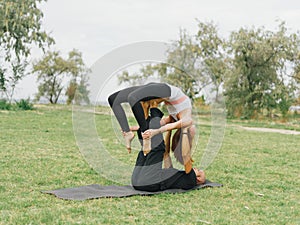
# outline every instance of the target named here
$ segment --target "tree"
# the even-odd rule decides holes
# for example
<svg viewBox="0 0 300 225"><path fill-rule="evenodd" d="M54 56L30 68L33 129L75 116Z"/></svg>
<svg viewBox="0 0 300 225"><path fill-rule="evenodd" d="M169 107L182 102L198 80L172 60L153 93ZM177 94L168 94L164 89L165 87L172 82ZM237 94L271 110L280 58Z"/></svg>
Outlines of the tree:
<svg viewBox="0 0 300 225"><path fill-rule="evenodd" d="M160 75L164 81L179 87L193 100L205 85L207 82L207 77L202 76L199 59L199 52L195 43L194 36L189 35L185 30L180 30L179 40L173 42L171 47L168 52L166 68L165 69L161 68L160 71L161 71Z"/></svg>
<svg viewBox="0 0 300 225"><path fill-rule="evenodd" d="M138 73L129 74L127 71L118 76L120 84L125 82L131 85L141 84L146 82L150 78L155 78L163 82L167 82L171 84L179 87L193 100L200 91L202 86L199 82L199 77L204 83L204 79L201 76L199 70L198 72L199 67L197 66L198 54L196 50L193 37L188 34L185 30L180 30L179 40L174 41L170 47L167 53L167 63L149 64L142 67Z"/></svg>
<svg viewBox="0 0 300 225"><path fill-rule="evenodd" d="M129 74L128 71L124 71L123 73L118 76L119 83L128 83L131 85L135 85L144 83L150 78L156 78L161 81L170 83L176 86L180 86L185 93L192 99L193 99L198 92L199 88L195 75L198 75L196 67L196 62L197 58L196 56L197 52L193 51L194 47L192 37L188 35L186 31L181 30L179 40L173 42L168 52L167 61L166 63L148 64L142 67L138 73Z"/></svg>
<svg viewBox="0 0 300 225"><path fill-rule="evenodd" d="M300 83L300 49L299 50L298 48L298 53L295 57L294 61L293 70L292 78L293 78L296 84L298 84L299 87ZM300 47L300 42L298 46L299 46L299 49ZM300 89L298 89L299 90L300 92Z"/></svg>
<svg viewBox="0 0 300 225"><path fill-rule="evenodd" d="M120 75L118 76L120 84L126 82L132 85L141 84L146 82L150 77L155 78L163 82L167 82L173 85L178 86L193 100L197 94L198 94L202 87L198 78L204 83L204 79L200 74L197 67L198 53L195 47L193 37L188 34L185 30L180 30L179 40L174 41L170 47L167 53L167 63L149 64L142 67L138 73L129 74L126 70Z"/></svg>
<svg viewBox="0 0 300 225"><path fill-rule="evenodd" d="M287 30L284 23L280 23L277 32L266 31L264 28L250 29L241 28L238 32L232 32L230 39L229 52L232 56L231 63L231 73L226 77L225 88L226 101L229 115L234 116L238 115L247 118L254 117L257 113L261 113L263 109L267 109L271 116L273 109L279 108L283 114L285 114L291 101L290 97L292 92L292 85L287 80L288 71L287 66L293 59L294 50L298 48L296 35L287 35Z"/></svg>
<svg viewBox="0 0 300 225"><path fill-rule="evenodd" d="M201 60L201 72L202 76L206 77L210 84L212 84L212 90L216 91L215 97L218 102L218 98L221 86L223 85L225 75L227 74L229 68L228 65L228 57L226 53L226 45L227 45L226 41L219 36L217 26L212 22L204 23L198 20L198 31L196 37L196 44L195 46L198 52L198 56Z"/></svg>
<svg viewBox="0 0 300 225"><path fill-rule="evenodd" d="M46 32L42 30L42 22L43 14L36 4L43 2L45 0L2 0L0 4L0 69L0 92L4 93L9 100L11 101L15 88L18 83L26 74L25 69L28 64L27 59L30 54L30 51L33 44L37 45L40 49L44 50L45 46L53 44L54 40Z"/></svg>
<svg viewBox="0 0 300 225"><path fill-rule="evenodd" d="M81 95L88 95L88 90L87 92L86 87L81 87L86 85L86 79L83 78L87 70L83 62L81 53L76 50L72 50L69 54L67 59L63 59L58 51L52 52L48 52L41 60L34 63L33 68L33 72L37 74L37 81L39 82L38 91L36 98L38 100L42 97L47 98L51 104L56 104L65 86L64 85L69 78L69 87L66 92L68 99L69 104L74 98L78 83L82 91ZM82 99L88 99L88 96L82 96Z"/></svg>
<svg viewBox="0 0 300 225"><path fill-rule="evenodd" d="M81 80L77 83L72 83L73 86L74 84L74 88L72 88L73 92L75 88L75 94L70 96L74 96L70 98L68 94L68 101L67 103L69 104L74 100L76 104L82 104L82 103L86 104L90 104L89 93L90 93L88 89L87 90L88 84L87 76L81 76L80 79ZM70 86L68 87L72 87L70 82Z"/></svg>
<svg viewBox="0 0 300 225"><path fill-rule="evenodd" d="M249 29L243 28L231 33L229 40L225 40L219 36L217 28L212 22L206 23L198 21L198 31L196 35L192 36L188 34L183 29L180 33L179 39L173 42L171 47L167 53L167 63L163 64L152 64L144 66L138 73L129 74L126 70L119 77L119 81L133 84L145 82L149 77L153 76L180 87L193 99L199 95L205 86L210 92L209 97L217 101L220 92L226 95L226 103L229 116L241 116L245 118L250 118L267 111L271 117L274 110L279 110L283 116L286 114L289 107L295 94L295 82L299 85L300 69L300 44L299 35L294 33L289 34L284 22L279 24L277 31L273 32L267 30L263 27L257 29L253 28Z"/></svg>
<svg viewBox="0 0 300 225"><path fill-rule="evenodd" d="M199 30L197 35L191 36L184 30L180 31L179 39L174 41L167 53L167 62L158 64L149 64L145 66L137 73L130 74L126 71L119 75L119 82L121 83L126 82L132 85L143 83L150 77L157 77L158 79L180 87L192 100L195 99L202 89L208 85L212 85L216 88L214 90L218 93L221 84L223 80L222 76L225 72L226 66L224 57L222 53L224 47L223 40L218 35L216 26L211 23L203 23L199 22Z"/></svg>
<svg viewBox="0 0 300 225"><path fill-rule="evenodd" d="M0 68L0 93L4 94L5 98L10 102L11 102L13 97L16 86L21 79L26 75L25 70L28 64L27 61L20 62L16 60L12 62L11 62L8 68L2 67L4 68ZM6 72L9 71L8 73Z"/></svg>
<svg viewBox="0 0 300 225"><path fill-rule="evenodd" d="M88 87L88 82L86 74L81 74L81 75L75 78L72 78L70 81L66 91L67 100L67 104L71 104L73 101L77 104L90 104L89 95L90 91L86 88Z"/></svg>
<svg viewBox="0 0 300 225"><path fill-rule="evenodd" d="M67 104L71 104L74 99L76 104L78 104L83 102L88 104L90 103L89 98L89 92L87 88L88 84L87 76L87 73L91 71L88 69L83 61L82 57L82 53L81 53L76 50L74 50L69 53L69 60L71 64L72 64L70 74L71 72L72 77L67 88L66 94L67 98Z"/></svg>

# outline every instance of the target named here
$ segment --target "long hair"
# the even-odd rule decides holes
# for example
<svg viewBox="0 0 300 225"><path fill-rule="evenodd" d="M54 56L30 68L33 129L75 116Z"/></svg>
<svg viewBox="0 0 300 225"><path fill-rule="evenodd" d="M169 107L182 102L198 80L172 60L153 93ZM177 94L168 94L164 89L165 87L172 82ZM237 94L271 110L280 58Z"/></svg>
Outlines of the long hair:
<svg viewBox="0 0 300 225"><path fill-rule="evenodd" d="M180 127L175 133L172 138L172 142L171 149L173 153L174 151L174 155L177 161L184 165L184 163L182 155L182 136L183 138L182 130ZM192 147L192 138L189 132L187 133L189 142L190 150Z"/></svg>

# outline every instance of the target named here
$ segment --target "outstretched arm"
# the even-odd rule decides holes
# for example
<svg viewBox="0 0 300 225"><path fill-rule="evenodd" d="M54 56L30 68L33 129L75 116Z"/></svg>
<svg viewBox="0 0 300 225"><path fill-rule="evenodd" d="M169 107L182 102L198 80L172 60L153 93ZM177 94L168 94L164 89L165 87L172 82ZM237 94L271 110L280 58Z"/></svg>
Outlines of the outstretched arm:
<svg viewBox="0 0 300 225"><path fill-rule="evenodd" d="M165 125L158 129L150 129L142 133L143 139L145 139L150 138L160 133L162 133L175 129L183 128L187 128L191 127L193 123L191 113L191 109L188 109L184 110L178 114L179 120L173 123L170 116L165 119L161 121L161 124L165 122L171 122L166 124Z"/></svg>

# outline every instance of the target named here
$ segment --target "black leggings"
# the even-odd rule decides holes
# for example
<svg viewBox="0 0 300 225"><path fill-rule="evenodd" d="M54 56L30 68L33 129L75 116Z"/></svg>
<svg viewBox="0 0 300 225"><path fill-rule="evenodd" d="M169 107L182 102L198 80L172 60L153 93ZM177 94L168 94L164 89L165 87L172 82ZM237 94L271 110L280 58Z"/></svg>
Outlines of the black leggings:
<svg viewBox="0 0 300 225"><path fill-rule="evenodd" d="M133 172L131 179L132 185L135 189L145 191L158 191L173 188L189 189L196 186L196 176L194 170L193 170L187 175L184 170L183 172L173 168L163 169L162 165L165 149L165 145L162 134L158 134L151 138L151 150L145 157L142 151L139 152ZM150 129L155 129L160 128L160 119L162 118L163 114L159 109L155 108L151 108L150 113L149 120L147 120Z"/></svg>
<svg viewBox="0 0 300 225"><path fill-rule="evenodd" d="M109 96L108 101L121 127L124 132L128 132L130 130L124 109L122 108L121 103L129 102L132 109L134 115L139 125L142 133L148 129L147 121L144 116L143 108L140 101L147 101L153 99L162 98L166 98L171 96L171 89L167 84L163 83L150 83L145 85L139 86L130 87L119 91Z"/></svg>
<svg viewBox="0 0 300 225"><path fill-rule="evenodd" d="M109 96L108 101L121 127L122 131L126 132L130 131L130 130L125 112L121 104L124 103L128 102L128 98L129 94L138 89L139 88L141 88L139 86L136 86L132 87L120 90L121 91L116 92Z"/></svg>
<svg viewBox="0 0 300 225"><path fill-rule="evenodd" d="M149 191L156 191L160 189L161 175L163 158L165 150L165 146L162 134L160 134L153 137L151 143L151 149L150 153L146 156L140 151L137 158L136 163L132 176L132 185L138 189ZM156 129L160 127L160 120L163 114L160 110L156 108L151 108L150 113L149 128Z"/></svg>

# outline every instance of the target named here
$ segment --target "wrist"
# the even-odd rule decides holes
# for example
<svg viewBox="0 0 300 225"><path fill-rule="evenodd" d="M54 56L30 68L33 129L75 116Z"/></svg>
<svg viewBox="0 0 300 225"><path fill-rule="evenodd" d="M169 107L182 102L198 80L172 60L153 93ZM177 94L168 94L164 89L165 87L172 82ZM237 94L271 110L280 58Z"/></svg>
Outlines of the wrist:
<svg viewBox="0 0 300 225"><path fill-rule="evenodd" d="M164 120L165 119L161 119L160 121L160 125L163 126L166 124Z"/></svg>
<svg viewBox="0 0 300 225"><path fill-rule="evenodd" d="M161 127L158 129L159 133L163 133L162 127Z"/></svg>
<svg viewBox="0 0 300 225"><path fill-rule="evenodd" d="M159 128L160 133L163 133L168 130L167 129L166 125Z"/></svg>

